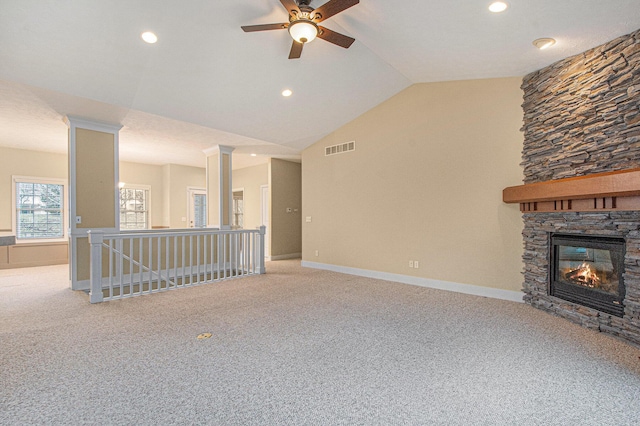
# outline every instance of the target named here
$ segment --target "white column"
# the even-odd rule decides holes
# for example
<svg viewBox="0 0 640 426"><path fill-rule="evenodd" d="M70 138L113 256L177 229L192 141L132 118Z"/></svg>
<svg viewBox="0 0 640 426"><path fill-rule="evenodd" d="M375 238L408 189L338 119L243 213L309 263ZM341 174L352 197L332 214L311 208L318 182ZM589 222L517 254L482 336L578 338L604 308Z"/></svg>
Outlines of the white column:
<svg viewBox="0 0 640 426"><path fill-rule="evenodd" d="M209 227L215 227L221 229L231 229L232 221L232 154L234 148L229 146L218 145L203 151L207 156L207 219Z"/></svg>
<svg viewBox="0 0 640 426"><path fill-rule="evenodd" d="M68 115L64 120L69 128L68 150L69 184L68 208L69 214L69 261L71 288L75 290L89 290L90 274L90 249L87 232L91 230L114 232L119 229L119 194L118 190L119 172L119 131L122 126L118 124L102 123Z"/></svg>

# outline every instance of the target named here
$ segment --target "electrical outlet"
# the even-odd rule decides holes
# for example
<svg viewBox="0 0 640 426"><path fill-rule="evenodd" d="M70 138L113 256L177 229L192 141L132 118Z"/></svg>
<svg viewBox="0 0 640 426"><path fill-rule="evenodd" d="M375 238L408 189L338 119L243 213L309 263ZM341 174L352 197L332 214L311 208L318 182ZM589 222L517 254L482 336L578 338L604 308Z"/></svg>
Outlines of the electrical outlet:
<svg viewBox="0 0 640 426"><path fill-rule="evenodd" d="M414 261L410 260L409 263L409 268L414 268Z"/></svg>
<svg viewBox="0 0 640 426"><path fill-rule="evenodd" d="M414 262L414 268L418 269L419 267L419 262L420 261L416 260Z"/></svg>
<svg viewBox="0 0 640 426"><path fill-rule="evenodd" d="M316 257L319 256L319 251L317 250L315 250L315 255Z"/></svg>
<svg viewBox="0 0 640 426"><path fill-rule="evenodd" d="M310 216L306 216L306 222L308 223L312 222L312 217Z"/></svg>

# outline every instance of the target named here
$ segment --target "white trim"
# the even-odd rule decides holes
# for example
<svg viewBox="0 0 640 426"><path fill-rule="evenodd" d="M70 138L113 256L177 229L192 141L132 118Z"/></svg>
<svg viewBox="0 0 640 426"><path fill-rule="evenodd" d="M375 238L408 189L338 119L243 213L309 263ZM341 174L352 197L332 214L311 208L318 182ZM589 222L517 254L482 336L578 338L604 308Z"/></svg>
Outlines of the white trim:
<svg viewBox="0 0 640 426"><path fill-rule="evenodd" d="M114 124L103 122L87 119L80 117L71 115L67 115L62 119L69 128L73 127L80 128L108 133L113 133L117 134L124 125L118 124Z"/></svg>
<svg viewBox="0 0 640 426"><path fill-rule="evenodd" d="M289 254L279 255L273 256L269 256L267 260L273 261L282 260L292 259L301 258L302 254L303 253L291 253Z"/></svg>
<svg viewBox="0 0 640 426"><path fill-rule="evenodd" d="M46 243L67 242L68 238L69 218L69 212L68 203L69 199L68 182L66 179L29 176L12 175L12 200L11 205L12 211L11 215L12 227L12 233L16 238L16 244L39 243ZM16 193L16 183L37 183L63 185L63 203L62 207L63 219L63 233L62 237L56 238L34 239L19 239L17 233L17 216Z"/></svg>
<svg viewBox="0 0 640 426"><path fill-rule="evenodd" d="M403 275L362 269L307 261L302 261L301 265L305 267L325 270L347 274L396 282L406 284L454 292L478 296L515 302L524 303L523 299L524 293L520 291L513 291L452 282Z"/></svg>
<svg viewBox="0 0 640 426"><path fill-rule="evenodd" d="M76 228L75 216L77 216L76 211L76 130L78 128L112 134L114 136L113 143L114 180L113 184L115 188L118 188L119 180L119 131L123 126L119 124L111 124L87 119L70 115L68 115L62 118L69 129L68 147L69 181L69 223L70 233L74 235ZM119 230L119 190L114 191L115 219L115 228Z"/></svg>
<svg viewBox="0 0 640 426"><path fill-rule="evenodd" d="M261 226L265 226L264 250L265 260L271 260L270 245L271 232L270 229L271 225L270 198L270 190L268 184L263 184L265 185L260 185L260 222ZM267 211L267 221L269 226L267 227L264 221L263 211L266 209ZM264 189L268 190L267 191L267 196L265 200L263 196ZM266 203L266 205L262 204Z"/></svg>

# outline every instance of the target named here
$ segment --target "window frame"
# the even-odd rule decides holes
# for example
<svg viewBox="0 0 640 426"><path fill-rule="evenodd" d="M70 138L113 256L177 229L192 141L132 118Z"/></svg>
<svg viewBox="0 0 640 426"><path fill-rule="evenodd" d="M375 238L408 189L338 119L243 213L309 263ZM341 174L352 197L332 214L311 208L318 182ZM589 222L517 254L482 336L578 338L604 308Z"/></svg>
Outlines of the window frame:
<svg viewBox="0 0 640 426"><path fill-rule="evenodd" d="M67 179L30 176L26 176L12 175L12 200L11 204L12 210L12 233L16 238L16 244L32 244L51 243L68 242L69 216L69 202L68 183ZM18 220L17 207L17 183L47 184L62 185L63 189L63 199L61 204L62 216L63 220L62 227L62 236L49 238L19 238L17 220Z"/></svg>
<svg viewBox="0 0 640 426"><path fill-rule="evenodd" d="M232 207L232 214L231 223L232 229L244 229L244 214L245 210L244 205L244 187L236 189L232 189L231 197ZM242 200L242 211L238 213L237 210L238 205L237 201ZM242 198L236 198L234 193L242 193ZM238 224L239 221L242 224Z"/></svg>
<svg viewBox="0 0 640 426"><path fill-rule="evenodd" d="M151 189L151 185L122 183L118 185L118 227L119 231L135 232L137 230L147 230L152 229L151 220L151 196L152 198ZM122 212L120 208L120 204L121 198L120 194L122 189L142 190L146 191L146 210L145 208L146 216L146 227L142 229L138 228L134 229L126 228L122 228L122 223L121 218Z"/></svg>

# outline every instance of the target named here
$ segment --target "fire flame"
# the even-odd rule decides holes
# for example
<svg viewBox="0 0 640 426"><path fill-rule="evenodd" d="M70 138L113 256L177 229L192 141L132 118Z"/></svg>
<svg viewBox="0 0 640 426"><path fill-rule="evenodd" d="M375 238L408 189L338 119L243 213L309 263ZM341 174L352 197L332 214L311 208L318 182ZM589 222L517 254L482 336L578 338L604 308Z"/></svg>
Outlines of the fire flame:
<svg viewBox="0 0 640 426"><path fill-rule="evenodd" d="M590 265L586 262L583 262L578 268L571 270L567 273L565 275L567 279L577 282L579 284L593 288L600 286L600 279L597 275L595 271L591 269Z"/></svg>

